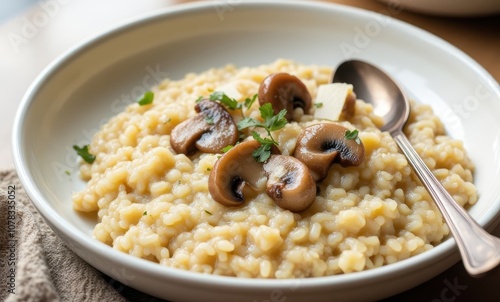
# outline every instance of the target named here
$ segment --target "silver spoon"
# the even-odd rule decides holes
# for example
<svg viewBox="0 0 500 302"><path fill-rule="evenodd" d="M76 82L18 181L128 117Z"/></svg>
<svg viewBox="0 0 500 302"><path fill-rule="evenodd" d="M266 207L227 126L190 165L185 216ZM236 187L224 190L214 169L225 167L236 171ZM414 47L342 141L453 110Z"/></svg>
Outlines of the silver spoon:
<svg viewBox="0 0 500 302"><path fill-rule="evenodd" d="M500 239L487 233L482 227L473 220L463 208L459 206L427 167L418 154L411 145L402 130L409 117L410 109L409 102L400 88L388 75L376 67L366 62L355 60L350 60L339 65L334 75L333 82L342 82L352 84L358 98L372 104L376 114L382 117L385 123L381 128L382 131L388 131L392 136L410 163L419 178L430 194L440 210L456 241L466 270L472 276L478 276L496 267L500 262Z"/></svg>

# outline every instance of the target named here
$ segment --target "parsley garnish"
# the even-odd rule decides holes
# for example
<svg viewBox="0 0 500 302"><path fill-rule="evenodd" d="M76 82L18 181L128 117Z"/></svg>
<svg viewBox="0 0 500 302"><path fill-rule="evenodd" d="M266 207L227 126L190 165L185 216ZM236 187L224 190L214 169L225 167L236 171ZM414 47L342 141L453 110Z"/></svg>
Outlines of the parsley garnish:
<svg viewBox="0 0 500 302"><path fill-rule="evenodd" d="M89 154L88 145L82 146L84 147L80 147L76 145L74 145L73 148L82 159L86 162L91 164L92 163L95 161L96 157L90 153Z"/></svg>
<svg viewBox="0 0 500 302"><path fill-rule="evenodd" d="M254 95L250 98L246 98L243 104L238 102L236 99L230 97L223 92L221 91L216 91L212 93L211 93L209 97L209 100L219 102L227 107L232 110L244 110L243 109L244 106L247 109L249 109L255 101L257 98L257 94ZM196 101L196 102L200 102L203 98L201 95ZM243 111L242 111L242 115L243 115Z"/></svg>
<svg viewBox="0 0 500 302"><path fill-rule="evenodd" d="M272 138L271 133L284 127L288 123L285 117L286 113L286 110L282 110L275 116L271 103L267 103L259 107L259 109L263 122L257 120L249 117L242 119L238 124L238 128L240 131L246 128L253 127L257 127L264 128L269 136L265 138L261 137L257 132L253 131L252 136L262 145L252 153L253 157L259 162L264 162L271 156L271 149L273 145L278 145L278 143Z"/></svg>
<svg viewBox="0 0 500 302"><path fill-rule="evenodd" d="M210 215L214 215L212 213L205 209L205 211L204 209L205 213L209 214Z"/></svg>
<svg viewBox="0 0 500 302"><path fill-rule="evenodd" d="M287 110L283 110L274 116L274 111L270 102L259 107L260 115L264 122L248 117L244 117L243 111L243 108L249 109L257 99L257 94L254 95L245 99L243 103L239 103L236 99L230 97L221 91L215 91L209 95L209 100L218 102L232 110L241 110L242 115L244 118L238 123L238 131L252 127L257 127L265 129L269 137L262 138L257 132L253 131L251 136L260 143L260 147L253 152L253 156L257 162L265 162L270 157L272 146L279 144L271 137L271 132L283 128L287 123L285 116ZM224 153L230 150L233 146L229 145L222 149ZM204 97L199 97L196 101L200 101ZM206 119L209 124L211 119Z"/></svg>
<svg viewBox="0 0 500 302"><path fill-rule="evenodd" d="M319 108L323 107L323 103L319 102L321 103L316 103L313 105L317 108Z"/></svg>
<svg viewBox="0 0 500 302"><path fill-rule="evenodd" d="M148 91L142 95L137 101L140 106L142 106L147 105L152 103L154 98L154 93L150 91Z"/></svg>
<svg viewBox="0 0 500 302"><path fill-rule="evenodd" d="M357 144L361 144L361 141L358 135L359 133L360 132L356 129L352 130L346 130L345 135L344 135L347 140L354 140Z"/></svg>
<svg viewBox="0 0 500 302"><path fill-rule="evenodd" d="M237 125L238 126L238 130L240 130L240 131L246 128L252 127L256 127L257 125L262 124L254 118L246 117L239 121Z"/></svg>
<svg viewBox="0 0 500 302"><path fill-rule="evenodd" d="M143 214L143 216L146 216L147 215L147 211L144 211Z"/></svg>
<svg viewBox="0 0 500 302"><path fill-rule="evenodd" d="M244 102L244 106L248 109L250 108L257 98L258 95L256 94L251 98L246 98Z"/></svg>
<svg viewBox="0 0 500 302"><path fill-rule="evenodd" d="M265 162L271 155L271 151L273 144L277 144L277 143L274 139L270 138L262 138L257 132L253 131L252 134L255 140L256 140L261 144L259 148L258 148L252 152L252 156L254 157L257 162Z"/></svg>
<svg viewBox="0 0 500 302"><path fill-rule="evenodd" d="M234 147L233 145L229 145L225 147L221 150L223 153L225 153Z"/></svg>
<svg viewBox="0 0 500 302"><path fill-rule="evenodd" d="M240 109L242 105L235 100L236 99L231 98L221 91L215 91L209 96L209 100L214 101L218 101L222 104L226 106L231 110Z"/></svg>

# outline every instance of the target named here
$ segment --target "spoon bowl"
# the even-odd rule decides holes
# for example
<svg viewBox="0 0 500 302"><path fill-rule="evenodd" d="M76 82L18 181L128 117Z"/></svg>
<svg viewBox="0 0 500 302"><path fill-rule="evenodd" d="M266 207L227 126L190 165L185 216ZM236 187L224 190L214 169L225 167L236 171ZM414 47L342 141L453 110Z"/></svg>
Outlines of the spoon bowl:
<svg viewBox="0 0 500 302"><path fill-rule="evenodd" d="M375 114L379 115L385 121L380 130L389 132L396 142L398 146L407 158L414 171L437 205L450 229L453 236L457 243L466 270L472 276L479 276L495 268L500 262L500 239L488 233L477 224L463 208L458 205L425 164L413 147L403 132L403 128L408 119L410 111L410 105L405 95L396 83L388 75L378 68L366 62L355 60L350 60L342 63L337 67L332 82L342 82L352 84L357 98L373 105Z"/></svg>
<svg viewBox="0 0 500 302"><path fill-rule="evenodd" d="M381 127L381 131L386 131L390 132L396 130L407 121L410 113L410 106L408 100L396 83L385 73L373 65L357 60L350 60L339 65L334 75L333 82L343 82L353 84L357 98L367 101L373 105L375 114L383 118L385 124ZM403 105L393 106L394 103Z"/></svg>

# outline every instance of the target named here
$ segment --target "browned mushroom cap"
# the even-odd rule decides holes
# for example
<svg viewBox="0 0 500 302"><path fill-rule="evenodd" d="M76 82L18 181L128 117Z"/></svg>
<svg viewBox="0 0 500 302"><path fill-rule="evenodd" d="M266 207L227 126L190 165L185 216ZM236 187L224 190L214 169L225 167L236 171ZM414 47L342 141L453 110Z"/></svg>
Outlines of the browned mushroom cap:
<svg viewBox="0 0 500 302"><path fill-rule="evenodd" d="M261 145L258 141L250 140L239 144L227 151L215 164L209 176L209 192L214 200L222 204L229 206L241 205L247 197L256 193L258 181L259 182L266 178L263 168L263 163L257 162L251 154ZM272 152L279 152L278 149L273 149Z"/></svg>
<svg viewBox="0 0 500 302"><path fill-rule="evenodd" d="M286 109L287 113L285 117L289 121L293 121L293 112L297 107L301 107L305 114L309 114L311 107L311 97L306 87L300 79L287 73L276 73L270 75L263 80L259 88L258 96L260 105L267 103L271 103L275 114L278 114L281 110Z"/></svg>
<svg viewBox="0 0 500 302"><path fill-rule="evenodd" d="M333 123L321 123L306 128L299 134L295 151L294 156L308 167L315 180L318 181L326 177L331 166L335 163L340 163L343 167L350 166L355 166L361 164L364 159L364 147L362 143L359 139L347 139L346 134L347 128Z"/></svg>
<svg viewBox="0 0 500 302"><path fill-rule="evenodd" d="M220 153L222 148L236 143L238 139L238 130L236 125L230 114L226 111L224 107L214 101L204 100L196 104L195 109L199 114L178 124L171 132L170 141L172 148L178 153L182 153L188 155L193 154L197 149L203 152L210 153Z"/></svg>
<svg viewBox="0 0 500 302"><path fill-rule="evenodd" d="M316 184L309 170L304 164L294 157L281 155L272 155L263 167L266 174L268 176L266 192L275 202L279 207L295 212L300 212L305 210L314 202L316 195Z"/></svg>

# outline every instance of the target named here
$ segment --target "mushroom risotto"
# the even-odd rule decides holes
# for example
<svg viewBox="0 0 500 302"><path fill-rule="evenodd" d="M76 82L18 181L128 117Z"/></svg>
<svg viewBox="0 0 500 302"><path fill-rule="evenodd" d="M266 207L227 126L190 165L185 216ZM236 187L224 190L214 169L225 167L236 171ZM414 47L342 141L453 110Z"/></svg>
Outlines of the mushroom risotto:
<svg viewBox="0 0 500 302"><path fill-rule="evenodd" d="M382 120L373 113L372 106L356 98L349 84L331 84L332 68L302 65L288 60L279 60L269 65L239 68L232 66L187 75L181 80L165 80L108 122L96 133L90 145L75 148L84 159L79 173L87 182L85 189L73 195L74 209L84 212L96 212L98 222L93 232L95 238L123 252L168 266L203 273L252 278L293 278L332 275L370 269L399 261L423 252L440 243L450 233L440 213L389 134L379 131ZM473 166L461 142L446 135L443 124L427 105L412 102L412 111L405 133L426 164L460 205L467 206L476 203L477 193L473 181Z"/></svg>

